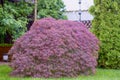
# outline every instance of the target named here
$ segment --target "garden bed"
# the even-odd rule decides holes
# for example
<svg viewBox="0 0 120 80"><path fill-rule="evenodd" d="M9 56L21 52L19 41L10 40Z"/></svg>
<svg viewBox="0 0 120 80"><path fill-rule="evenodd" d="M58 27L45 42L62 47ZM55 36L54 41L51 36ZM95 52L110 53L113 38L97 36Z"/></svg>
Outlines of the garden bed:
<svg viewBox="0 0 120 80"><path fill-rule="evenodd" d="M11 46L1 46L0 44L0 61L3 61L3 55L8 53L9 49L10 51ZM10 55L9 58L9 62L11 58L11 57Z"/></svg>

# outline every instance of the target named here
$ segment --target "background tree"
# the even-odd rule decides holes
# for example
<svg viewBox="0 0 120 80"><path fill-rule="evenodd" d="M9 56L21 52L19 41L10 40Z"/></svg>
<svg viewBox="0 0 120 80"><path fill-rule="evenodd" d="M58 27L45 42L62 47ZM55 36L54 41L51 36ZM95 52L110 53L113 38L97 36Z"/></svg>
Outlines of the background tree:
<svg viewBox="0 0 120 80"><path fill-rule="evenodd" d="M65 8L65 6L62 0L38 0L38 18L51 17L58 19L67 19L67 17L63 14L65 11L64 6Z"/></svg>
<svg viewBox="0 0 120 80"><path fill-rule="evenodd" d="M34 20L34 15L33 8L34 10L33 5L34 1L30 0L5 0L4 3L4 8L0 7L0 43L4 43L4 42L6 35L10 34L14 40L15 40L23 34L24 34L25 31L29 30L29 29L32 24ZM62 1L63 0L38 0L38 7L37 12L38 14L37 18L51 17L58 19L66 19L66 16L63 15L64 11L65 11L64 8L65 7ZM11 42L9 38L8 39L7 41ZM2 2L4 0L1 0L1 2L0 3L3 4Z"/></svg>
<svg viewBox="0 0 120 80"><path fill-rule="evenodd" d="M15 40L26 32L24 31L27 31L26 24L28 23L29 19L27 18L28 14L29 16L31 12L32 14L33 9L32 6L29 5L32 5L26 2L24 2L22 1L17 3L9 2L7 2L11 0L7 0L5 1L4 2L4 7L0 7L0 43L6 43L6 37L7 35L8 37L8 33L12 38L14 40ZM11 43L11 41L7 42L7 43ZM11 38L7 39L8 40Z"/></svg>
<svg viewBox="0 0 120 80"><path fill-rule="evenodd" d="M120 0L94 0L94 7L93 5L90 9L91 14L94 16L94 20L92 22L92 26L91 31L96 34L96 36L100 39L101 43L100 48L101 46L101 48L99 52L99 58L98 62L100 67L109 68L120 69Z"/></svg>
<svg viewBox="0 0 120 80"><path fill-rule="evenodd" d="M58 19L67 19L67 16L64 15L65 9L64 8L65 6L62 0L37 0L37 3L36 0L33 2L38 5L36 6L38 7L35 6L34 10L36 8L35 12L33 13L35 14L32 13L29 17L30 19L31 17L31 19L28 24L27 26L29 31L31 25L33 24L34 20L43 18L46 17L52 17ZM30 0L26 0L27 2ZM33 15L34 17L34 18L33 20Z"/></svg>

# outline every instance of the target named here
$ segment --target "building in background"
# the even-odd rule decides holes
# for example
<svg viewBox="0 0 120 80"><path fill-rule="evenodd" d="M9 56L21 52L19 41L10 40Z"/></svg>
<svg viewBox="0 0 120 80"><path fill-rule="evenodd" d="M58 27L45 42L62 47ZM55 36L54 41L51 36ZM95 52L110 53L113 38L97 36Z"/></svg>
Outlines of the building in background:
<svg viewBox="0 0 120 80"><path fill-rule="evenodd" d="M66 7L65 6L66 11L65 15L67 15L68 19L68 20L79 21L79 16L80 18L79 13L79 8L80 10L79 6L80 8L79 1L80 0L63 0L64 3Z"/></svg>
<svg viewBox="0 0 120 80"><path fill-rule="evenodd" d="M93 17L88 11L89 8L94 4L93 1L94 0L78 0L81 1L81 5L80 3L81 7L80 9L81 13L81 21L88 20L92 20L93 18Z"/></svg>
<svg viewBox="0 0 120 80"><path fill-rule="evenodd" d="M68 19L69 20L76 21L80 21L84 23L89 27L91 26L91 21L93 18L93 17L88 11L89 8L91 8L89 7L93 5L93 0L63 0L64 3L66 7L64 8L66 8L66 12L65 15L67 15Z"/></svg>

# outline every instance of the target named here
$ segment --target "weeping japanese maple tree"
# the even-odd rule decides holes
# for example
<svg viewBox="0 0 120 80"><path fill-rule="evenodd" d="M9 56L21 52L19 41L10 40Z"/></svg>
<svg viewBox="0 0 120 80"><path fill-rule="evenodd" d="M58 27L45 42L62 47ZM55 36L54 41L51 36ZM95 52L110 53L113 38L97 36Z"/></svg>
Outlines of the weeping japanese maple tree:
<svg viewBox="0 0 120 80"><path fill-rule="evenodd" d="M99 42L95 35L90 32L82 23L65 20L58 20L51 18L46 18L39 20L35 21L33 25L32 24L31 29L18 39L16 41L13 46L9 52L9 54L13 55L12 59L11 64L10 64L13 69L12 73L10 73L14 76L20 76L24 77L28 76L35 77L74 77L82 74L87 75L96 73L95 72L95 68L97 65L97 61L99 46Z"/></svg>

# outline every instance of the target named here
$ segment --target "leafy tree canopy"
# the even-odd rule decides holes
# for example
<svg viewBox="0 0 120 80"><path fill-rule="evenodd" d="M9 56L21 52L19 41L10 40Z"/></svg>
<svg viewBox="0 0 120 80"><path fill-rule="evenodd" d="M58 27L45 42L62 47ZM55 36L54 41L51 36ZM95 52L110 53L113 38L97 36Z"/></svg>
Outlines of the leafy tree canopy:
<svg viewBox="0 0 120 80"><path fill-rule="evenodd" d="M22 36L27 29L26 26L27 22L28 24L29 19L27 18L28 14L29 16L31 12L32 14L33 9L32 9L33 7L29 5L31 4L24 2L22 2L22 1L18 3L7 2L9 1L7 0L4 2L4 6L2 7L1 5L0 10L0 43L4 43L4 39L7 33L11 35L14 40L21 36L21 34Z"/></svg>
<svg viewBox="0 0 120 80"><path fill-rule="evenodd" d="M58 19L66 19L66 16L64 15L63 14L65 10L64 8L65 6L63 2L61 1L63 0L38 0L38 18L48 17L52 17Z"/></svg>
<svg viewBox="0 0 120 80"><path fill-rule="evenodd" d="M34 10L33 12L34 7L32 6L35 4L28 3L32 0L5 0L4 2L4 6L1 6L0 4L0 43L4 43L4 40L7 33L9 33L12 37L15 40L23 34L24 34L27 29L27 27L28 27L32 26L30 25L26 27L27 24L34 21L33 18L34 15L33 14ZM64 9L65 5L63 4L62 0L38 0L38 18L51 17L58 19L66 19L66 15L65 17L63 14L65 10ZM28 16L33 16L29 18L28 17Z"/></svg>

